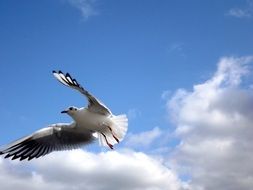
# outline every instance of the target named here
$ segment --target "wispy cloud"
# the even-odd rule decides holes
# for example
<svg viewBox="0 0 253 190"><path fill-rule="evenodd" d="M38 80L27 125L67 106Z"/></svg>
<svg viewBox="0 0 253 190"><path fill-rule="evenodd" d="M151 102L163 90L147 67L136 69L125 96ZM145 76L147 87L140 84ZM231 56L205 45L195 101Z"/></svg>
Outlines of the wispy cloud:
<svg viewBox="0 0 253 190"><path fill-rule="evenodd" d="M127 115L130 120L136 119L137 117L141 116L141 111L139 109L135 108L131 108L130 110L129 108Z"/></svg>
<svg viewBox="0 0 253 190"><path fill-rule="evenodd" d="M230 9L227 14L227 15L239 18L249 18L251 17L251 13L250 11L246 9L247 10L236 8L232 9Z"/></svg>
<svg viewBox="0 0 253 190"><path fill-rule="evenodd" d="M175 43L171 45L168 49L168 51L182 51L184 44L182 43Z"/></svg>
<svg viewBox="0 0 253 190"><path fill-rule="evenodd" d="M169 46L167 49L167 53L181 56L182 57L186 57L185 50L185 44L181 42L177 42L173 43L170 45Z"/></svg>
<svg viewBox="0 0 253 190"><path fill-rule="evenodd" d="M226 15L238 18L252 18L253 12L253 1L247 1L247 4L245 8L233 8L226 12Z"/></svg>
<svg viewBox="0 0 253 190"><path fill-rule="evenodd" d="M95 9L95 5L97 0L67 0L68 3L75 8L80 11L81 15L82 15L83 19L87 20L90 17L98 14L98 10Z"/></svg>
<svg viewBox="0 0 253 190"><path fill-rule="evenodd" d="M161 97L163 100L167 100L170 96L171 95L171 91L169 90L165 90L164 92L163 90Z"/></svg>

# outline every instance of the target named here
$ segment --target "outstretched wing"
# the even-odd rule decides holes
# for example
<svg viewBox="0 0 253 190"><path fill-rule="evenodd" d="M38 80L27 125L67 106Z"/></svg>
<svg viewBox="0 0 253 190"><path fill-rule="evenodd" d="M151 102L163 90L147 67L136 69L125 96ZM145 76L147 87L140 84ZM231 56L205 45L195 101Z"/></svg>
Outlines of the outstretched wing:
<svg viewBox="0 0 253 190"><path fill-rule="evenodd" d="M30 160L34 158L38 158L54 151L69 150L78 148L85 144L91 143L95 138L91 132L82 129L82 132L79 127L75 127L75 123L70 124L55 124L37 131L31 135L27 136L8 145L2 150L0 150L0 154L6 154L4 158L12 157L12 160L17 159L23 160L27 158Z"/></svg>
<svg viewBox="0 0 253 190"><path fill-rule="evenodd" d="M67 73L65 74L60 71L56 72L57 71L53 71L54 76L63 84L67 86L77 90L81 93L87 97L89 104L88 103L88 108L90 111L104 115L110 115L112 114L110 110L102 103L96 98L92 95L79 84L76 80L71 77L69 73Z"/></svg>

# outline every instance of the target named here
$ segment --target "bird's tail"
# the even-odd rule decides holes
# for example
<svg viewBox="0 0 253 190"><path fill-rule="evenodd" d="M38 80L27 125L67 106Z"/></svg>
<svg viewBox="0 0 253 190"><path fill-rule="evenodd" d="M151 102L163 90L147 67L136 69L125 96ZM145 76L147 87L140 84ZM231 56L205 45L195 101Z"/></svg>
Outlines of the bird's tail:
<svg viewBox="0 0 253 190"><path fill-rule="evenodd" d="M112 121L110 126L108 128L104 134L104 135L100 133L99 132L98 137L100 145L105 146L107 146L109 142L109 144L113 145L123 140L124 137L127 131L128 127L128 119L126 115L124 114L122 115L112 116L111 121ZM105 134L106 138L104 136ZM107 143L106 141L107 139Z"/></svg>

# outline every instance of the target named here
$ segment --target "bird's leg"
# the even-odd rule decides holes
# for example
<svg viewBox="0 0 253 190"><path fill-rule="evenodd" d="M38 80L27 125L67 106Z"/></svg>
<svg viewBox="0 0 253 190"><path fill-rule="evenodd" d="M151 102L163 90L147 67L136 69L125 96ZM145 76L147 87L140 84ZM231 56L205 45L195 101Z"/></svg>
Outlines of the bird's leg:
<svg viewBox="0 0 253 190"><path fill-rule="evenodd" d="M119 139L114 135L111 127L109 126L107 126L111 132L111 133L113 137L117 142L118 143L119 143Z"/></svg>
<svg viewBox="0 0 253 190"><path fill-rule="evenodd" d="M103 133L101 133L104 137L107 144L110 148L111 149L113 150L113 145L109 143L106 137Z"/></svg>
<svg viewBox="0 0 253 190"><path fill-rule="evenodd" d="M110 131L113 137L117 142L118 143L119 143L119 139L115 136L111 127L104 122L102 124L103 126L108 128Z"/></svg>

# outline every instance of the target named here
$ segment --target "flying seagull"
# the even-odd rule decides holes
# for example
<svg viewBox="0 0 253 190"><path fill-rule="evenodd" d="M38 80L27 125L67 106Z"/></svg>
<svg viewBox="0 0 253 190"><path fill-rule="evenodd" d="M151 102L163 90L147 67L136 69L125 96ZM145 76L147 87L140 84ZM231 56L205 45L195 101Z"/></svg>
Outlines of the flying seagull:
<svg viewBox="0 0 253 190"><path fill-rule="evenodd" d="M126 115L113 115L109 108L108 108L79 84L76 79L72 78L69 73L64 74L62 71L53 71L53 74L58 81L67 86L78 91L88 99L88 106L86 107L79 108L72 106L61 112L67 114L74 119L72 123L59 123L50 125L37 131L30 135L15 141L12 143L6 146L0 151L0 155L5 154L5 158L11 157L12 160L17 159L23 160L25 159L30 160L41 157L54 151L69 150L74 149L86 144L92 143L97 137L100 145L107 146L111 149L113 149L113 145L122 141L126 133L128 125L128 120Z"/></svg>

